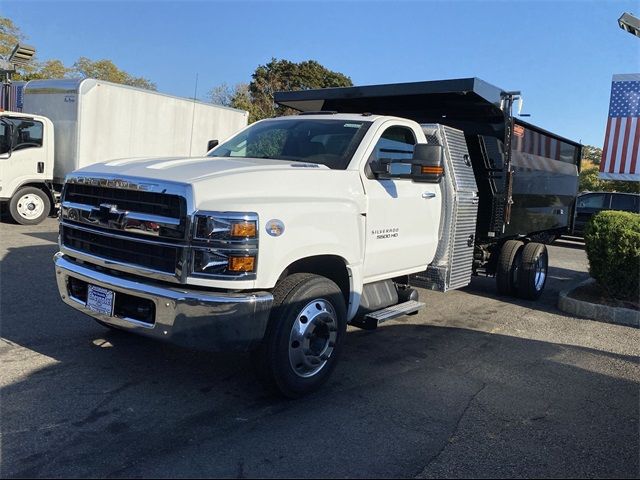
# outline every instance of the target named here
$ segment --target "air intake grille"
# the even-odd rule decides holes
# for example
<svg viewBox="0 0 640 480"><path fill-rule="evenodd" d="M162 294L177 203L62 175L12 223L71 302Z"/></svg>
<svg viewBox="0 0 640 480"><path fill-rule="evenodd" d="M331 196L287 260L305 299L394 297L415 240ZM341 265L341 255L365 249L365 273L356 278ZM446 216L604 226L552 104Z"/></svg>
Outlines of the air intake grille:
<svg viewBox="0 0 640 480"><path fill-rule="evenodd" d="M174 274L181 256L181 247L143 242L115 237L102 233L83 230L63 225L61 231L63 245L71 249L107 260L116 261L170 274Z"/></svg>

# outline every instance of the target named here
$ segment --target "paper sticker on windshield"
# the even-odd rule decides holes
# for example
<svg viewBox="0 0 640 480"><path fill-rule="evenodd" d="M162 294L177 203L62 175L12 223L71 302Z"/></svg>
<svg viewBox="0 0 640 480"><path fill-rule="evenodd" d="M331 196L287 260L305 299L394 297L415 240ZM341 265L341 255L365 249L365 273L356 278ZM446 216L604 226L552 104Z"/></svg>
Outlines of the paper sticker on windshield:
<svg viewBox="0 0 640 480"><path fill-rule="evenodd" d="M285 229L284 224L281 220L273 219L267 222L265 227L267 232L270 236L277 237L283 234Z"/></svg>
<svg viewBox="0 0 640 480"><path fill-rule="evenodd" d="M342 126L345 128L360 128L362 124L359 124L347 123Z"/></svg>

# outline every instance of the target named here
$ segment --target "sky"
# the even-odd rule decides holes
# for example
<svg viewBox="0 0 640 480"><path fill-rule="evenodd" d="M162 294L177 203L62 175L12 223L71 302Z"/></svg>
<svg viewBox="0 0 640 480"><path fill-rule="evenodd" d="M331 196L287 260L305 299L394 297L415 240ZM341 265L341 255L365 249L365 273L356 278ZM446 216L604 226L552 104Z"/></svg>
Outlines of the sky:
<svg viewBox="0 0 640 480"><path fill-rule="evenodd" d="M624 11L640 15L640 1L542 1L363 1L229 1L69 1L1 0L0 15L10 18L25 34L40 60L56 58L71 66L80 55L96 60L106 58L130 73L153 80L161 92L192 98L198 76L197 98L203 98L215 84L249 82L254 69L274 57L296 61L314 59L328 68L348 75L356 85L477 77L506 90L521 90L524 100L522 112L532 114L525 120L576 141L601 147L604 139L612 74L640 72L640 39L618 28L617 20Z"/></svg>

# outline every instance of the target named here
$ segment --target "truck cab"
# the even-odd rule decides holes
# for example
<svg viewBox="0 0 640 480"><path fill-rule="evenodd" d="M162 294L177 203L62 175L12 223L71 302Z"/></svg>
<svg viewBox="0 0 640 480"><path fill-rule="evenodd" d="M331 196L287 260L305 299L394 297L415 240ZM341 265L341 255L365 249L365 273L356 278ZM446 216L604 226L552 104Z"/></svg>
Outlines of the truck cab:
<svg viewBox="0 0 640 480"><path fill-rule="evenodd" d="M61 204L60 254L55 258L58 283L63 301L108 325L195 348L259 351L263 346L276 311L291 303L293 294L297 311L280 318L297 323L293 371L285 389L291 396L304 392L324 378L331 351L342 342L347 322L393 305L400 314L420 308L408 286L408 275L425 270L438 250L443 196L438 172L411 171L419 159L425 169L442 167L442 147L428 143L422 126L410 120L386 116L319 113L269 119L254 124L210 151L207 157L116 160L86 167L67 177ZM421 159L416 158L419 144L424 147Z"/></svg>
<svg viewBox="0 0 640 480"><path fill-rule="evenodd" d="M0 116L0 201L8 202L11 215L18 223L27 224L38 223L49 214L54 200L48 185L53 176L54 152L53 124L47 117L15 112L1 111Z"/></svg>

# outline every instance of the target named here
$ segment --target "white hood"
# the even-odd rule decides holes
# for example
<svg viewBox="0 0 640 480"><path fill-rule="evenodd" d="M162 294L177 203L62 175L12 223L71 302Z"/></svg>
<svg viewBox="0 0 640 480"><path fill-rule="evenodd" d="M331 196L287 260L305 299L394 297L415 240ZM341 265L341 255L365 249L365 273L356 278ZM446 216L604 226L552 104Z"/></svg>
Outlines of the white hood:
<svg viewBox="0 0 640 480"><path fill-rule="evenodd" d="M107 162L95 164L76 171L73 173L109 175L121 177L134 177L192 184L222 175L237 174L258 169L262 171L297 169L301 167L314 165L314 168L328 169L326 166L281 160L242 158L198 157L150 157L146 158L132 158L112 160Z"/></svg>
<svg viewBox="0 0 640 480"><path fill-rule="evenodd" d="M195 209L255 211L266 203L299 203L325 201L355 201L362 210L364 198L362 184L356 171L330 169L324 165L283 160L259 159L250 158L194 157L178 158L152 158L122 159L96 164L77 170L74 174L122 179L172 182L187 185L192 189Z"/></svg>

